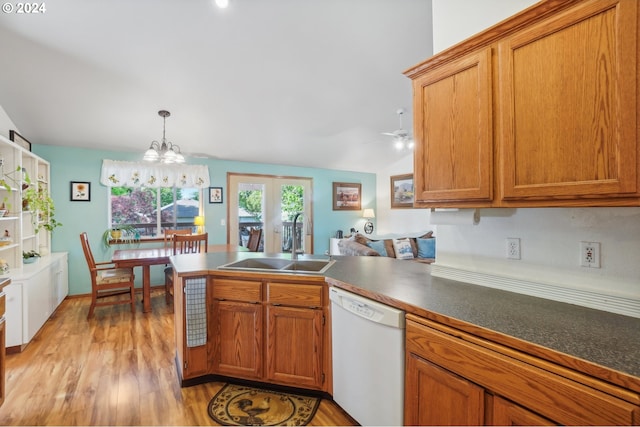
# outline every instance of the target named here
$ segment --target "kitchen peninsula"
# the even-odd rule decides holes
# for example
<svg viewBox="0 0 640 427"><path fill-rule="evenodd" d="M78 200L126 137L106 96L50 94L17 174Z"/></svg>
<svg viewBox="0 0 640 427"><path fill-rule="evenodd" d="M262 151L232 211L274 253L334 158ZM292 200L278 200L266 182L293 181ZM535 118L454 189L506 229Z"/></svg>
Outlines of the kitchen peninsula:
<svg viewBox="0 0 640 427"><path fill-rule="evenodd" d="M429 398L420 385L433 376L444 373L472 390L468 396L466 425L519 420L531 424L550 422L565 424L618 424L635 425L640 423L640 319L431 276L429 266L378 257L333 257L336 261L323 275L274 272L229 271L218 268L233 261L266 255L253 253L211 253L199 255L183 255L170 258L176 274L176 300L176 361L183 383L220 374L214 355L220 354L218 346L235 343L213 338L218 302L233 300L237 325L255 332L257 340L272 332L263 330L263 312L275 307L288 307L301 313L303 305L323 329L316 338L321 343L319 361L322 371L319 382L307 387L331 394L330 327L331 322L327 297L327 286L336 286L407 312L405 395L405 424L427 424L431 419L422 407ZM282 298L285 292L291 292L294 301L269 302L271 292ZM184 308L195 303L205 316L198 318ZM254 363L268 364L259 352L254 354ZM190 329L198 324L200 337L190 337ZM264 382L268 376L239 376ZM217 285L226 293L214 299ZM304 259L327 259L320 256L305 256ZM447 398L446 386L439 392ZM234 298L234 294L252 296Z"/></svg>

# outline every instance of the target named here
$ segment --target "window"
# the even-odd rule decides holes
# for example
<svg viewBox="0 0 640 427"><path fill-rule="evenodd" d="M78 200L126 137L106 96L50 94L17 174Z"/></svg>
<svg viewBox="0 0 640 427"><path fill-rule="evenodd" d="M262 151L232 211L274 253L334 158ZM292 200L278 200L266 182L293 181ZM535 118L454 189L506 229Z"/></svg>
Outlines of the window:
<svg viewBox="0 0 640 427"><path fill-rule="evenodd" d="M200 210L201 190L196 188L174 188L118 187L111 187L109 202L111 227L128 225L133 226L141 237L152 237L161 235L164 228L179 229L187 228L196 231L194 224L194 217L199 215Z"/></svg>

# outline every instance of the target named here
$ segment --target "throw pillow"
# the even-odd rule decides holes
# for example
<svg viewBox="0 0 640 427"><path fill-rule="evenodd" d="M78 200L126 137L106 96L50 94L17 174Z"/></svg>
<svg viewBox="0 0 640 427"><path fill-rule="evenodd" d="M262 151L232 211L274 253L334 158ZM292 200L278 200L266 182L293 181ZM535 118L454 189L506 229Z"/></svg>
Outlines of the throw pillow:
<svg viewBox="0 0 640 427"><path fill-rule="evenodd" d="M401 239L393 239L393 245L397 260L398 259L413 259L414 257L412 248L410 242L408 238Z"/></svg>
<svg viewBox="0 0 640 427"><path fill-rule="evenodd" d="M371 241L367 242L367 246L368 246L377 252L382 256L387 256L387 253L383 241L377 241L369 240Z"/></svg>
<svg viewBox="0 0 640 427"><path fill-rule="evenodd" d="M418 258L435 258L435 238L417 238L418 252Z"/></svg>

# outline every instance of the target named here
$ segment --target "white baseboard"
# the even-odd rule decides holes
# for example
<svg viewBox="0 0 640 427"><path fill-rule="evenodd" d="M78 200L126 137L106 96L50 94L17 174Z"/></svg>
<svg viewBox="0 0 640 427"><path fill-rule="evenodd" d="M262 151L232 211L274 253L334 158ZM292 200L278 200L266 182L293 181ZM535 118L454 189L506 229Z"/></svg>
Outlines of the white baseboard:
<svg viewBox="0 0 640 427"><path fill-rule="evenodd" d="M615 313L633 317L640 318L640 300L631 298L603 294L587 290L569 288L551 284L540 283L517 278L506 277L484 273L464 270L446 266L435 264L431 265L431 275L467 283L529 295Z"/></svg>

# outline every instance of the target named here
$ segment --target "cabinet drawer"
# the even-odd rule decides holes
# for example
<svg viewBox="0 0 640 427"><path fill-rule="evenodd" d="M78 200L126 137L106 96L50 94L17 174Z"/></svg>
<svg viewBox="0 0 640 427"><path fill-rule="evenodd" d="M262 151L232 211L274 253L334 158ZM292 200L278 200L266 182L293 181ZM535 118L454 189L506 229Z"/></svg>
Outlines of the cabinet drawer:
<svg viewBox="0 0 640 427"><path fill-rule="evenodd" d="M261 295L261 282L257 281L222 279L213 279L213 289L212 294L214 299L225 300L229 300L249 302L258 302L262 300Z"/></svg>
<svg viewBox="0 0 640 427"><path fill-rule="evenodd" d="M0 292L0 318L4 316L6 307L6 296L4 292Z"/></svg>
<svg viewBox="0 0 640 427"><path fill-rule="evenodd" d="M306 307L322 307L322 298L323 286L319 285L288 283L269 282L267 285L267 303L291 306Z"/></svg>
<svg viewBox="0 0 640 427"><path fill-rule="evenodd" d="M640 407L573 380L543 369L526 362L528 356L524 355L520 361L516 353L505 348L505 352L499 352L497 344L487 342L487 346L480 345L482 340L460 332L453 336L420 323L408 321L406 331L407 353L412 353L467 379L496 394L504 397L555 422L566 425L635 425L640 415Z"/></svg>

